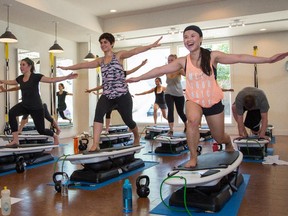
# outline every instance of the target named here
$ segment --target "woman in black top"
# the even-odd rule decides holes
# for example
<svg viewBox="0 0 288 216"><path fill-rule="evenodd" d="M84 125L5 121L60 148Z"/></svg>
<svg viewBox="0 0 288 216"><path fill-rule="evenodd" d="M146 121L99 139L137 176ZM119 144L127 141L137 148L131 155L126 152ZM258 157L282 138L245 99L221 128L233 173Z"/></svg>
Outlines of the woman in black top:
<svg viewBox="0 0 288 216"><path fill-rule="evenodd" d="M20 68L22 75L18 76L15 80L0 80L0 84L13 85L20 85L22 96L22 102L17 104L9 110L9 123L12 131L13 139L7 146L12 147L16 146L19 144L17 116L28 114L32 117L36 128L39 134L44 135L53 136L54 140L54 144L59 144L58 135L49 129L45 129L43 104L39 92L39 82L49 83L53 83L62 81L68 79L72 79L77 78L78 74L74 74L72 73L66 76L50 78L45 76L42 74L35 74L34 72L35 70L34 63L30 58L26 58L20 61Z"/></svg>
<svg viewBox="0 0 288 216"><path fill-rule="evenodd" d="M63 120L64 119L69 120L70 124L72 119L69 118L65 116L64 111L66 110L67 106L65 100L66 100L66 96L69 95L73 95L72 93L68 93L68 92L64 90L65 88L63 83L59 83L58 88L59 90L56 95L57 95L58 101L57 111Z"/></svg>
<svg viewBox="0 0 288 216"><path fill-rule="evenodd" d="M163 118L167 119L166 112L167 107L166 104L165 100L164 93L166 89L166 87L162 86L162 82L160 77L157 77L155 80L156 87L144 92L136 94L134 95L140 96L138 95L143 95L155 92L155 100L153 110L154 123L156 126L157 122L157 112L160 107L162 114Z"/></svg>

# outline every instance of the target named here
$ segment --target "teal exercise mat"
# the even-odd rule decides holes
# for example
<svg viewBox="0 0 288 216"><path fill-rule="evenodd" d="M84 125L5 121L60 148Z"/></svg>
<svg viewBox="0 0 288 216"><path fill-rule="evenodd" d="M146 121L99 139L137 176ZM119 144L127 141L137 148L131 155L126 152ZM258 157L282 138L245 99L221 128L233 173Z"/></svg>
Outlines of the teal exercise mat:
<svg viewBox="0 0 288 216"><path fill-rule="evenodd" d="M197 210L189 207L190 213L194 216L212 216L210 215L217 216L237 216L240 207L250 178L250 175L246 174L243 174L244 181L243 182L238 189L238 191L233 193L231 197L220 211L218 212L212 213L214 214L203 212L197 212ZM185 208L177 207L170 207L174 210L167 208L162 202L159 204L153 209L148 213L152 214L170 216L187 216L188 214L185 210ZM168 205L170 197L170 196L163 200ZM177 209L177 211L176 211L173 209Z"/></svg>
<svg viewBox="0 0 288 216"><path fill-rule="evenodd" d="M70 181L69 184L73 184L75 185L69 186L69 189L76 189L89 190L93 191L106 186L110 184L124 179L139 172L143 171L159 164L159 162L149 161L144 161L144 167L139 168L120 175L116 177L100 183L79 182L74 182ZM52 183L48 183L49 186L54 186L54 185L53 181Z"/></svg>
<svg viewBox="0 0 288 216"><path fill-rule="evenodd" d="M57 162L58 158L59 157L54 157L54 159L50 161L43 162L35 164L29 165L26 166L25 169L28 170L39 167L50 164ZM16 169L12 170L0 173L0 176L4 176L9 174L16 173Z"/></svg>

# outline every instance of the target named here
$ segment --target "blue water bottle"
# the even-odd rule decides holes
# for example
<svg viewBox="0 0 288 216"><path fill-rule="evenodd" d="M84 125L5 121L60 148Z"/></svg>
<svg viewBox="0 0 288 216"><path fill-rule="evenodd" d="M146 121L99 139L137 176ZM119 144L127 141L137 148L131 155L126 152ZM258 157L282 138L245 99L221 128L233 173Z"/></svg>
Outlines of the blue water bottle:
<svg viewBox="0 0 288 216"><path fill-rule="evenodd" d="M126 213L132 212L132 186L129 180L130 179L125 179L123 186L123 212Z"/></svg>

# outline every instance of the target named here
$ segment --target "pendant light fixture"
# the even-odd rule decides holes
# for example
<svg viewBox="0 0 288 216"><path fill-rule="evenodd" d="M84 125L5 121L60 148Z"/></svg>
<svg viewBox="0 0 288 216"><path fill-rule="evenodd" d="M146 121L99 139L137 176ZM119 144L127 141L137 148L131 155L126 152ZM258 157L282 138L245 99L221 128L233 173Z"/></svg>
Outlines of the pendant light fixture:
<svg viewBox="0 0 288 216"><path fill-rule="evenodd" d="M52 53L63 53L64 51L62 47L57 43L57 24L59 24L55 21L54 20L55 28L55 39L54 44L50 47L49 52Z"/></svg>
<svg viewBox="0 0 288 216"><path fill-rule="evenodd" d="M95 60L95 56L92 54L91 49L91 36L90 34L89 47L89 51L87 55L85 56L84 60L87 61L91 61Z"/></svg>
<svg viewBox="0 0 288 216"><path fill-rule="evenodd" d="M5 33L3 33L0 37L0 42L7 43L14 43L18 42L18 41L14 34L10 31L9 30L9 19L10 5L4 5L7 6L7 27Z"/></svg>

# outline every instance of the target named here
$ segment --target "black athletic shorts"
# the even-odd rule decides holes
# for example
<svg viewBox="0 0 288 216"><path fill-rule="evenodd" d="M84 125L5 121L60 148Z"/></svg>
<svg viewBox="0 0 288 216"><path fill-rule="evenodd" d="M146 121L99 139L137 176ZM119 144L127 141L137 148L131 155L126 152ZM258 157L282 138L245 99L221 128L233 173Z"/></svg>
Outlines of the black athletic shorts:
<svg viewBox="0 0 288 216"><path fill-rule="evenodd" d="M224 104L223 106L222 101L217 102L219 103L213 105L212 107L208 108L202 108L203 114L205 116L209 116L218 114L224 111Z"/></svg>
<svg viewBox="0 0 288 216"><path fill-rule="evenodd" d="M251 110L247 111L246 117L244 123L245 127L246 127L256 132L260 130L261 114L260 110L259 109L257 110ZM244 109L245 111L245 108Z"/></svg>

